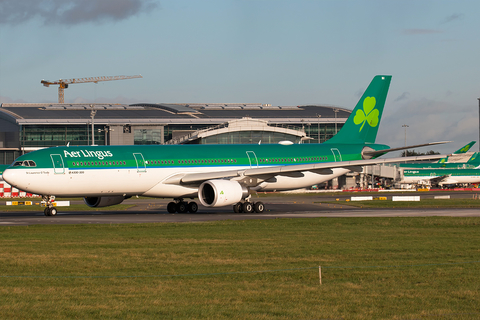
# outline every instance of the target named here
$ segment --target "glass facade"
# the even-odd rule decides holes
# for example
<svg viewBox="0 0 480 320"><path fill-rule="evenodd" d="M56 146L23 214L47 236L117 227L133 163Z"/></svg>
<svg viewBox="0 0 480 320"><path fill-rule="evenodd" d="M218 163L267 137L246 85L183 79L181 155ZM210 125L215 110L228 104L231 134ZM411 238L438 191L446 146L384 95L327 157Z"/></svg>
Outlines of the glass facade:
<svg viewBox="0 0 480 320"><path fill-rule="evenodd" d="M335 124L308 124L303 127L308 137L313 138L305 141L304 143L321 143L331 138L343 127L343 123L337 123L337 132L335 129Z"/></svg>
<svg viewBox="0 0 480 320"><path fill-rule="evenodd" d="M173 125L165 125L164 128L164 142L171 140L173 137L173 131L190 130L194 130L194 131L202 129L206 129L210 126L204 125L206 124L194 125L190 125L185 124L185 125L180 124L177 124Z"/></svg>
<svg viewBox="0 0 480 320"><path fill-rule="evenodd" d="M5 150L1 150L3 151L0 151L0 164L5 165L9 165L13 163L15 159L21 155L20 151Z"/></svg>
<svg viewBox="0 0 480 320"><path fill-rule="evenodd" d="M22 126L20 135L21 143L21 147L47 147L67 145L69 143L73 146L78 145L82 146L91 144L91 125L83 124L85 125L34 125ZM251 131L242 131L225 133L205 138L196 142L203 144L254 144L260 141L264 144L275 144L281 141L287 140L296 143L300 143L300 137L279 132L257 131L253 130ZM185 125L178 124L174 125L164 125L163 136L161 126L153 127L150 129L136 129L133 126L134 134L134 145L144 145L161 144L171 139L174 131L207 129L207 125ZM336 131L334 123L322 124L307 124L303 123L303 128L308 137L312 138L303 142L306 143L314 143L323 142L334 136ZM97 125L94 131L96 145L103 145L108 144L107 136L110 132L105 132L105 125ZM0 162L11 163L18 155L12 155L5 151L0 157ZM337 123L337 131L341 129L343 124Z"/></svg>
<svg viewBox="0 0 480 320"><path fill-rule="evenodd" d="M21 133L21 147L42 147L63 146L69 143L73 146L78 145L91 145L91 125L32 125L30 126L23 126ZM104 125L99 126L95 126L94 131L95 136L94 141L96 145L105 145L105 138Z"/></svg>
<svg viewBox="0 0 480 320"><path fill-rule="evenodd" d="M287 140L296 143L300 143L300 137L283 133L276 132L260 131L240 131L234 132L225 133L204 138L201 139L200 143L203 144L257 144L261 141L262 144L275 144Z"/></svg>
<svg viewBox="0 0 480 320"><path fill-rule="evenodd" d="M137 145L143 145L162 144L162 130L160 129L134 129L134 144Z"/></svg>
<svg viewBox="0 0 480 320"><path fill-rule="evenodd" d="M209 137L203 139L197 143L206 144L241 144L258 143L261 139L263 143L277 143L280 141L288 140L297 143L301 140L299 137L281 133L258 131L242 131L238 132L232 132ZM324 124L326 123L317 124L313 123L311 124L303 124L304 132L312 139L306 140L302 143L321 143L333 137L342 127L344 123L337 123L337 132L335 129L335 123ZM173 131L182 130L193 130L206 129L205 125L165 125L164 137L165 141L171 140ZM297 129L302 128L302 123L290 125L291 126L296 126Z"/></svg>

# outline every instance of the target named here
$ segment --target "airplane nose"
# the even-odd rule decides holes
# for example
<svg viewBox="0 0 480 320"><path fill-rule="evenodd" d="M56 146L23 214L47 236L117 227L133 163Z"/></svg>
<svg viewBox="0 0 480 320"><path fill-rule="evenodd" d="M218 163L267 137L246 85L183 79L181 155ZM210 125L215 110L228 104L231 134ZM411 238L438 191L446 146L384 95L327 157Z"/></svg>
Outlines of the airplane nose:
<svg viewBox="0 0 480 320"><path fill-rule="evenodd" d="M15 185L15 170L10 169L6 169L3 173L2 176L3 178L7 183L11 185Z"/></svg>

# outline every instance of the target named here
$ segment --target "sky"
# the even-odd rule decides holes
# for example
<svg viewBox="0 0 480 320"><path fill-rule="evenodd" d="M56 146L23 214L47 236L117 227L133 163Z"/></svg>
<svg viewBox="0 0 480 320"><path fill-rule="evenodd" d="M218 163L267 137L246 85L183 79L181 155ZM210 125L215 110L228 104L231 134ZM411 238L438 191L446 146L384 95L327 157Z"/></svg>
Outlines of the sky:
<svg viewBox="0 0 480 320"><path fill-rule="evenodd" d="M379 73L393 76L377 141L395 147L404 146L406 124L407 145L447 140L453 143L417 150L450 153L479 137L479 114L480 80L478 66L480 47L480 2L468 0L362 0L205 0L0 0L0 102L29 103L57 102L57 86L43 87L39 81L101 76L142 75L143 79L74 84L65 90L65 103L107 102L112 103L261 103L284 106L312 104L326 104L352 109L373 77ZM479 150L479 143L472 150Z"/></svg>

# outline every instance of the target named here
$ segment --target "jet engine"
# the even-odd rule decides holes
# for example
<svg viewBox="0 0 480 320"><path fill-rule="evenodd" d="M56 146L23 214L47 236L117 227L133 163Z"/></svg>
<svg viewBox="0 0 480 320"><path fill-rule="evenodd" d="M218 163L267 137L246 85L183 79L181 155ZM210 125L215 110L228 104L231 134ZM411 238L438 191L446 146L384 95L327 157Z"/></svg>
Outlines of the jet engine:
<svg viewBox="0 0 480 320"><path fill-rule="evenodd" d="M84 197L84 202L87 206L92 207L104 207L119 204L125 200L125 196L105 196L103 197Z"/></svg>
<svg viewBox="0 0 480 320"><path fill-rule="evenodd" d="M208 180L201 184L198 190L198 197L203 206L210 207L218 207L235 204L249 195L247 188L241 185L237 181L223 180Z"/></svg>

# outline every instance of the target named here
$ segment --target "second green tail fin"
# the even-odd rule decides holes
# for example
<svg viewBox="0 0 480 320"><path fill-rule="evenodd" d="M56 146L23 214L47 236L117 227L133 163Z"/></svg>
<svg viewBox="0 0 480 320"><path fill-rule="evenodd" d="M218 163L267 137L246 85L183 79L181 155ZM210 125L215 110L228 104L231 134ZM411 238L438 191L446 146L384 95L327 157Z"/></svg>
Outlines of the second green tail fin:
<svg viewBox="0 0 480 320"><path fill-rule="evenodd" d="M472 156L467 162L467 164L472 165L477 168L480 166L480 152L475 152Z"/></svg>
<svg viewBox="0 0 480 320"><path fill-rule="evenodd" d="M467 144L453 153L454 154L460 154L468 152L472 146L477 142L475 141L471 141L471 142ZM444 163L448 161L448 157L447 157L439 160L438 163Z"/></svg>
<svg viewBox="0 0 480 320"><path fill-rule="evenodd" d="M376 75L373 79L340 131L333 137L324 143L373 143L375 142L387 95L392 76L382 75Z"/></svg>
<svg viewBox="0 0 480 320"><path fill-rule="evenodd" d="M459 154L468 152L472 146L477 142L475 141L471 141L471 142L467 144L458 150L453 153L455 154Z"/></svg>

